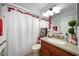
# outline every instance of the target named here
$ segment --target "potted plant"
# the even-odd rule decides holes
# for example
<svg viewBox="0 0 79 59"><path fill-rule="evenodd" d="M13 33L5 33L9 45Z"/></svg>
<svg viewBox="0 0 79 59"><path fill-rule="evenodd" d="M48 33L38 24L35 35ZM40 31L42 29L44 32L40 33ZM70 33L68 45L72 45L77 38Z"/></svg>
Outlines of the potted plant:
<svg viewBox="0 0 79 59"><path fill-rule="evenodd" d="M75 31L76 21L77 20L71 20L71 22L70 20L68 24L71 28L68 29L69 34L71 34L71 37L70 42L74 44L77 44L77 39Z"/></svg>

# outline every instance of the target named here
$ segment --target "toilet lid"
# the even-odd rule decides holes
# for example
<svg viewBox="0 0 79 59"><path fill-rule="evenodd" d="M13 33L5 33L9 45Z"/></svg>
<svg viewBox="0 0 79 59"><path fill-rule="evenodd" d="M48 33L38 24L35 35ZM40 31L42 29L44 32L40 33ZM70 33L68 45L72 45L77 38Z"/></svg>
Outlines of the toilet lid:
<svg viewBox="0 0 79 59"><path fill-rule="evenodd" d="M37 50L41 48L41 45L39 44L35 44L32 48L33 50Z"/></svg>

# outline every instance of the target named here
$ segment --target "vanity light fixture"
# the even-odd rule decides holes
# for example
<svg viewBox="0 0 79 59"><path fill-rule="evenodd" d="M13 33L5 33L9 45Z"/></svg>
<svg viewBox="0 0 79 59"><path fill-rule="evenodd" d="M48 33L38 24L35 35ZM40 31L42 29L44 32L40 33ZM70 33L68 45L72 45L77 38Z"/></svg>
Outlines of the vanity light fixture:
<svg viewBox="0 0 79 59"><path fill-rule="evenodd" d="M59 8L55 6L55 7L52 8L52 11L56 14L60 13L61 12Z"/></svg>
<svg viewBox="0 0 79 59"><path fill-rule="evenodd" d="M43 16L47 17L57 14L61 12L59 8L56 6L54 7L53 7L48 10L44 13L43 12Z"/></svg>
<svg viewBox="0 0 79 59"><path fill-rule="evenodd" d="M43 12L43 16L48 17L54 15L54 14L51 10L47 10L44 14Z"/></svg>

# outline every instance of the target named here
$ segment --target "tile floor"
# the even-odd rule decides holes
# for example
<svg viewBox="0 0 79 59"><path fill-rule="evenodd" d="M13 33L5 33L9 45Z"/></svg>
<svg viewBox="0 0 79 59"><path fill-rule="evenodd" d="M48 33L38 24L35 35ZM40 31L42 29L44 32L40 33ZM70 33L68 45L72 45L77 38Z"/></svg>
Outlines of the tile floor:
<svg viewBox="0 0 79 59"><path fill-rule="evenodd" d="M25 56L40 56L39 53L35 53L35 54L32 52L29 53Z"/></svg>

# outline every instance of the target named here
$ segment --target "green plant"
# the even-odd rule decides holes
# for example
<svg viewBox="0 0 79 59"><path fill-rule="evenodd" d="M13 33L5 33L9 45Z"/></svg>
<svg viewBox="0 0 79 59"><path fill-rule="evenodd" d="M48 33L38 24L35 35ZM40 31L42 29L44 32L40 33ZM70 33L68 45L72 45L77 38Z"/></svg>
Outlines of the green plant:
<svg viewBox="0 0 79 59"><path fill-rule="evenodd" d="M68 24L70 25L68 26L74 27L76 24L76 20L71 20Z"/></svg>
<svg viewBox="0 0 79 59"><path fill-rule="evenodd" d="M69 21L68 25L72 28L69 28L68 32L70 32L68 33L72 35L75 34L74 28L76 24L76 20L73 20Z"/></svg>
<svg viewBox="0 0 79 59"><path fill-rule="evenodd" d="M75 34L74 29L75 28L69 28L68 32L72 35Z"/></svg>

